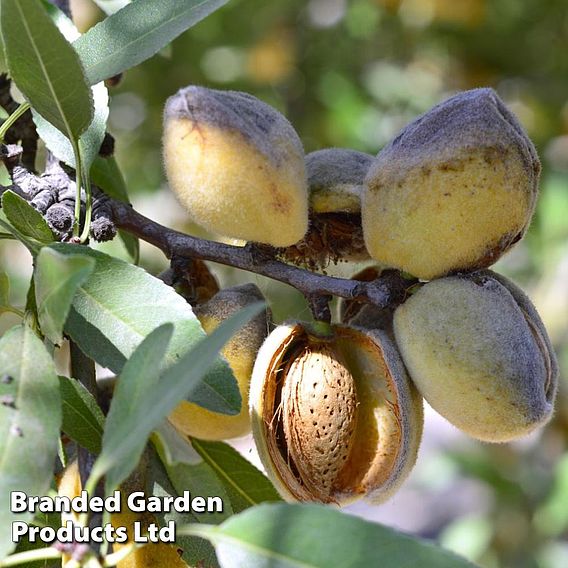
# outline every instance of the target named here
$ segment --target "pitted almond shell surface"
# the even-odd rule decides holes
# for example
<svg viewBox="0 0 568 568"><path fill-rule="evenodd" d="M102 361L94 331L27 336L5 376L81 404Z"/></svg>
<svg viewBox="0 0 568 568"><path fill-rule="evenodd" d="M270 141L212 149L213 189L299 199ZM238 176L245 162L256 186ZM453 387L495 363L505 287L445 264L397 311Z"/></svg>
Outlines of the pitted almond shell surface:
<svg viewBox="0 0 568 568"><path fill-rule="evenodd" d="M312 336L301 323L293 322L277 327L262 346L253 371L250 402L253 433L259 454L269 476L283 497L289 500L316 501L327 503L345 504L365 497L375 502L385 501L404 480L415 462L422 431L422 400L408 378L395 346L385 333L340 325L332 326L330 337Z"/></svg>

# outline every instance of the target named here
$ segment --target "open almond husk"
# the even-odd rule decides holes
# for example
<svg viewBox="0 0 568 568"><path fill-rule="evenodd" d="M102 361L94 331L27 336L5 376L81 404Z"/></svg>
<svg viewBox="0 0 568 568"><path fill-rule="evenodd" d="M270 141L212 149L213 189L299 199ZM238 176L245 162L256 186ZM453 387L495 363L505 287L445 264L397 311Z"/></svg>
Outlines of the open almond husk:
<svg viewBox="0 0 568 568"><path fill-rule="evenodd" d="M364 497L376 503L384 502L399 487L414 465L422 433L423 419L422 399L410 382L395 346L384 332L377 330L365 330L343 325L330 325L324 333L310 331L307 324L292 322L278 327L271 334L260 349L253 372L250 399L252 430L259 454L267 473L278 491L287 500L312 501L344 505Z"/></svg>

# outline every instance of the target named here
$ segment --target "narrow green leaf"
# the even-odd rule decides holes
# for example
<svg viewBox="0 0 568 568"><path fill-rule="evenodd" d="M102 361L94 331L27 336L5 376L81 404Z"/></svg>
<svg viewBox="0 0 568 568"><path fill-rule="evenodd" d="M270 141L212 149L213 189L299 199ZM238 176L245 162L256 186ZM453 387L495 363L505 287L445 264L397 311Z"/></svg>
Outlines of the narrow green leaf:
<svg viewBox="0 0 568 568"><path fill-rule="evenodd" d="M54 241L54 235L42 215L25 200L10 190L7 190L2 197L2 208L6 217L15 229L24 236L34 240L41 244L48 244Z"/></svg>
<svg viewBox="0 0 568 568"><path fill-rule="evenodd" d="M182 559L190 566L201 566L209 568L214 568L218 567L214 549L207 540L190 536L184 536L178 537L176 534L176 544L182 551ZM153 495L161 498L169 496L177 497L180 495L173 486L161 460L153 450L150 455L146 478L146 491L148 495ZM181 513L174 510L169 512L155 514L159 526L166 526L168 522L173 521L177 527L190 523L200 523L201 514ZM198 496L192 492L192 496ZM206 497L205 493L200 495Z"/></svg>
<svg viewBox="0 0 568 568"><path fill-rule="evenodd" d="M119 236L124 245L127 252L131 259L134 264L138 264L140 259L140 243L138 238L127 232L123 230L119 230Z"/></svg>
<svg viewBox="0 0 568 568"><path fill-rule="evenodd" d="M197 465L203 463L203 459L197 451L192 446L186 436L182 437L173 425L167 419L157 427L152 435L152 439L160 456L166 465L173 466L182 464L191 465Z"/></svg>
<svg viewBox="0 0 568 568"><path fill-rule="evenodd" d="M40 247L36 241L29 238L22 234L19 230L14 227L8 222L4 211L0 209L0 227L8 231L14 238L18 240L28 248L32 254L36 254Z"/></svg>
<svg viewBox="0 0 568 568"><path fill-rule="evenodd" d="M57 530L59 528L62 526L61 518L61 514L53 512L52 513L36 512L34 517L30 524L37 526L49 526Z"/></svg>
<svg viewBox="0 0 568 568"><path fill-rule="evenodd" d="M65 328L66 332L88 357L119 374L126 360L145 337L158 326L170 322L174 325L174 332L166 357L166 364L171 365L206 335L189 304L170 287L138 267L89 248L75 245L55 244L51 248L63 254L83 254L92 258L97 262L91 277L77 291ZM231 414L238 412L240 405L240 393L232 372L226 361L219 355L204 378L190 394L188 399L211 410Z"/></svg>
<svg viewBox="0 0 568 568"><path fill-rule="evenodd" d="M186 465L166 466L169 478L178 494L183 495L183 490L188 490L192 496L215 497L219 497L223 503L223 512L201 513L198 517L198 522L203 523L219 524L230 517L233 513L230 499L224 487L211 468L205 462L198 465Z"/></svg>
<svg viewBox="0 0 568 568"><path fill-rule="evenodd" d="M206 538L214 544L220 565L224 568L248 567L265 568L315 568L328 567L355 568L365 567L396 568L415 566L422 568L471 568L475 565L427 541L405 535L387 527L369 522L322 505L281 504L263 504L235 516L219 526L192 525L188 528L178 527L177 535L189 534Z"/></svg>
<svg viewBox="0 0 568 568"><path fill-rule="evenodd" d="M107 417L103 440L103 449L94 467L99 476L106 474L106 492L111 493L134 470L142 454L149 434L156 425L148 422L148 418L145 414L147 397L154 394L156 384L160 377L160 371L173 331L172 324L164 324L153 331L143 340L125 365L115 388Z"/></svg>
<svg viewBox="0 0 568 568"><path fill-rule="evenodd" d="M77 140L93 119L93 109L91 95L79 58L73 47L69 44L38 0L2 0L2 10L0 14L0 22L9 70L19 89L37 112L58 129L66 134L70 140Z"/></svg>
<svg viewBox="0 0 568 568"><path fill-rule="evenodd" d="M212 366L220 350L232 335L250 319L260 311L262 304L256 304L242 310L221 324L214 332L203 339L175 363L164 370L159 378L147 374L147 370L158 357L147 354L153 344L150 340L157 331L150 335L135 352L133 356L125 366L118 383L107 419L103 444L103 450L93 469L95 477L106 474L106 490L110 491L119 484L135 467L151 432L158 427L178 403L189 393L196 391L208 369ZM224 393L211 391L211 396L237 413L240 408L240 399L235 409L234 401L224 400Z"/></svg>
<svg viewBox="0 0 568 568"><path fill-rule="evenodd" d="M27 291L26 298L25 310L26 314L26 320L29 325L33 325L35 330L39 333L38 328L39 324L37 316L37 308L35 296L35 280L32 274L30 279L30 283Z"/></svg>
<svg viewBox="0 0 568 568"><path fill-rule="evenodd" d="M29 522L33 517L33 513L11 511L9 497L12 491L22 491L29 495L44 495L51 483L55 458L57 453L61 416L61 402L59 394L59 385L53 361L47 352L41 340L26 326L20 325L7 332L0 340L0 496L0 527L10 527L12 522L18 520ZM9 530L1 530L0 535L0 560L14 548Z"/></svg>
<svg viewBox="0 0 568 568"><path fill-rule="evenodd" d="M60 345L63 339L63 328L71 307L72 301L79 286L84 283L93 271L95 266L95 261L91 258L81 255L64 255L45 246L40 251L37 257L34 270L36 302L40 325L43 333L53 344Z"/></svg>
<svg viewBox="0 0 568 568"><path fill-rule="evenodd" d="M109 196L125 203L130 203L124 178L115 158L113 157L104 158L99 156L94 161L91 170L91 181L100 188Z"/></svg>
<svg viewBox="0 0 568 568"><path fill-rule="evenodd" d="M94 454L100 453L105 419L103 413L92 395L80 382L74 379L60 376L59 383L62 402L62 431L73 440Z"/></svg>
<svg viewBox="0 0 568 568"><path fill-rule="evenodd" d="M223 503L223 512L218 512L201 514L197 516L199 522L205 523L218 524L233 514L231 503L228 495L223 485L211 467L209 467L192 447L188 439L181 436L167 421L159 427L158 432L156 448L166 470L170 481L178 495L182 495L185 490L189 491L192 497L199 496L207 497L212 496L220 497ZM185 460L183 461L171 462L172 448L173 446L177 460Z"/></svg>
<svg viewBox="0 0 568 568"><path fill-rule="evenodd" d="M83 63L88 81L94 84L120 73L148 59L186 30L226 3L229 0L159 0L137 0L93 27L74 43Z"/></svg>
<svg viewBox="0 0 568 568"><path fill-rule="evenodd" d="M3 41L0 36L0 72L3 73L7 73L8 71L7 63L6 61L5 50Z"/></svg>
<svg viewBox="0 0 568 568"><path fill-rule="evenodd" d="M89 168L97 156L105 135L109 111L109 100L108 91L103 82L92 87L92 95L94 102L94 118L80 138L85 168ZM36 125L39 137L43 140L48 148L58 159L75 168L76 164L73 147L67 136L37 113L32 112L34 122Z"/></svg>
<svg viewBox="0 0 568 568"><path fill-rule="evenodd" d="M102 82L91 88L94 105L94 118L86 130L81 136L82 156L84 163L84 167L88 170L93 161L97 156L106 132L106 126L109 113L109 101L108 90ZM76 167L74 149L67 136L44 119L37 112L32 111L34 121L39 135L51 152L59 159L74 168ZM72 42L78 39L81 35L71 20L59 9L45 0L43 0L43 5L48 13L68 42Z"/></svg>
<svg viewBox="0 0 568 568"><path fill-rule="evenodd" d="M268 501L281 501L280 496L266 476L237 452L234 448L223 442L209 442L192 438L192 444L194 448L214 471L225 487L231 500L233 511L237 513L252 506Z"/></svg>

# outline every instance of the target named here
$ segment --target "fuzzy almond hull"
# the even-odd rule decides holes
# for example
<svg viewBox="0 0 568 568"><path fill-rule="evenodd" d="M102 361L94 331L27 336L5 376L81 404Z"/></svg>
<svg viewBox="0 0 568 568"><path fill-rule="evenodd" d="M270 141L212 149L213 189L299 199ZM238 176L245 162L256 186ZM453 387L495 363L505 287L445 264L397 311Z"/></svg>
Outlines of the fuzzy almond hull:
<svg viewBox="0 0 568 568"><path fill-rule="evenodd" d="M557 383L558 367L544 326L530 301L511 283L488 270L461 277L447 277L427 283L396 310L394 318L395 337L405 364L413 381L430 405L456 427L473 437L487 442L506 442L526 435L551 418Z"/></svg>

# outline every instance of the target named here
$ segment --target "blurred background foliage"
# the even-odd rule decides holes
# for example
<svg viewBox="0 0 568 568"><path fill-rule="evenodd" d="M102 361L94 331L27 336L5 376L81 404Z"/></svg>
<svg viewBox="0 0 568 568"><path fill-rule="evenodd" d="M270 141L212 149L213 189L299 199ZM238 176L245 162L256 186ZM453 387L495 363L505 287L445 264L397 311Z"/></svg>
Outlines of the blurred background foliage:
<svg viewBox="0 0 568 568"><path fill-rule="evenodd" d="M298 130L307 152L330 146L349 147L375 154L407 122L456 91L483 86L493 86L518 116L538 148L543 164L540 202L528 236L495 267L518 282L534 300L548 328L561 363L561 388L555 416L550 426L517 444L489 445L468 440L432 411L427 412L425 436L416 470L401 492L383 507L353 506L349 511L437 540L485 567L558 568L568 566L568 250L568 4L564 0L234 0L171 44L167 49L139 67L128 72L113 89L109 128L117 141L117 159L125 175L133 203L142 212L167 225L202 236L204 232L190 223L165 186L160 150L161 114L165 99L187 84L248 91L282 111ZM276 319L310 316L300 297L284 286L222 267L212 267L224 286L252 280L259 284L271 302ZM0 249L0 262L9 268L15 303L22 303L30 268L17 245L6 243ZM77 26L84 31L103 16L91 0L72 1ZM152 247L142 247L142 264L154 274L166 267L166 260ZM357 267L330 267L329 272L345 275L353 274ZM243 440L236 445L250 457L251 440ZM109 246L114 254L124 255L118 242ZM2 329L11 323L9 314L0 319Z"/></svg>

